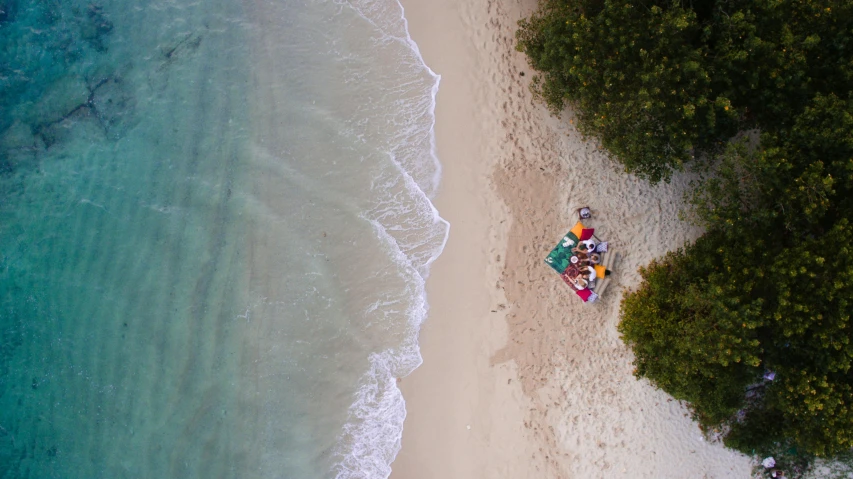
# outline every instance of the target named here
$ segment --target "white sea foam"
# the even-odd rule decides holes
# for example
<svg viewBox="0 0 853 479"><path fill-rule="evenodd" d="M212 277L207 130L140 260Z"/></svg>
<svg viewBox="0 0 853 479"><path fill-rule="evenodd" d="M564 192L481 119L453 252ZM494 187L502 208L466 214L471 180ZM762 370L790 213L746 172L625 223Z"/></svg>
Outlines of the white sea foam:
<svg viewBox="0 0 853 479"><path fill-rule="evenodd" d="M441 166L435 150L434 127L436 99L441 77L427 66L416 43L410 36L402 4L395 0L340 0L342 4L349 6L380 33L380 42L394 42L405 45L407 58L399 58L401 67L411 68L413 72L424 71L432 78L429 93L420 99L428 102L425 108L417 104L405 105L401 112L411 114L406 123L400 126L392 152L405 170L413 177L421 190L431 199L436 194L441 175ZM404 151L409 143L403 139L410 140L418 134L422 134L428 145L416 154ZM425 118L422 123L414 119L419 117ZM415 127L415 135L412 135L411 127ZM429 124L425 129L420 123Z"/></svg>
<svg viewBox="0 0 853 479"><path fill-rule="evenodd" d="M370 369L366 374L356 395L356 400L350 408L350 419L345 426L340 440L345 446L346 450L337 466L337 478L387 478L391 471L390 466L401 446L401 436L405 414L405 404L401 392L396 386L391 369L393 353L385 352L370 355Z"/></svg>
<svg viewBox="0 0 853 479"><path fill-rule="evenodd" d="M396 117L392 119L394 130L387 146L390 166L373 182L372 189L376 198L375 205L362 216L373 225L377 236L400 267L409 298L404 313L408 333L395 348L370 354L369 369L363 375L338 442L336 473L338 479L370 479L387 478L391 472L390 466L400 449L403 425L406 414L405 403L396 379L409 374L422 363L417 341L419 329L428 311L424 287L430 264L440 255L447 241L449 225L438 213L431 201L437 191L442 169L436 154L434 132L436 98L440 77L426 65L417 46L410 36L402 5L395 0L348 0L340 3L350 7L378 31L380 41L406 45L406 58L401 59L400 67L411 68L414 75L426 72L431 80L428 91L400 106ZM366 315L381 314L382 305L373 305L365 311Z"/></svg>
<svg viewBox="0 0 853 479"><path fill-rule="evenodd" d="M403 267L410 296L405 314L410 332L398 347L370 355L369 360L370 367L361 379L359 388L355 395L355 400L349 410L349 418L339 439L340 457L336 472L339 479L357 478L362 479L387 478L391 471L390 465L400 450L404 418L406 417L405 402L396 382L397 378L408 375L423 362L417 343L417 334L428 310L424 288L425 280L416 270L414 265L397 245L395 240L378 221L370 221L379 237L388 248L388 252Z"/></svg>

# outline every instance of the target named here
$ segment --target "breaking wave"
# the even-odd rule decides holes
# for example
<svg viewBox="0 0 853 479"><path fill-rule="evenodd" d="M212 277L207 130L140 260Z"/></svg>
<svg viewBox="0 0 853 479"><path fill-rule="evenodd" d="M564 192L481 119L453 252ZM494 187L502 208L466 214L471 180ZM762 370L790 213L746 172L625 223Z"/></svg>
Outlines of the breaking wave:
<svg viewBox="0 0 853 479"><path fill-rule="evenodd" d="M437 191L441 175L441 166L436 154L434 131L436 96L441 78L427 66L409 32L402 5L395 0L351 0L339 2L343 8L352 8L375 32L375 47L393 52L399 58L393 65L414 81L399 85L394 93L405 99L393 115L385 119L389 137L384 145L389 165L371 185L376 203L361 216L373 226L377 236L399 267L400 279L405 283L406 307L392 312L405 317L406 333L400 344L390 349L369 354L369 368L363 375L348 414L348 419L338 440L335 474L338 479L370 479L387 478L391 472L390 466L400 449L404 420L406 416L405 402L396 380L408 375L422 363L418 342L418 333L428 311L425 287L430 265L443 252L450 226L438 213L431 201ZM365 315L377 314L383 308L371 308Z"/></svg>

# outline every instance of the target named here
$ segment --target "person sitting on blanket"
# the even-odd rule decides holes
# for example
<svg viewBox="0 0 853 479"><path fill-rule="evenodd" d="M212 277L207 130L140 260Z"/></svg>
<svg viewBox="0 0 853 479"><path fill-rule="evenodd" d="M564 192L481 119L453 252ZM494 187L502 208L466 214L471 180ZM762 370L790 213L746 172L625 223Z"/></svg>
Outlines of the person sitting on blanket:
<svg viewBox="0 0 853 479"><path fill-rule="evenodd" d="M588 283L594 280L599 277L603 278L611 274L611 271L607 269L602 265L588 265L580 268L581 272L581 277L587 280Z"/></svg>
<svg viewBox="0 0 853 479"><path fill-rule="evenodd" d="M580 266L589 264L589 259L588 250L576 247L571 249L573 256L577 258L577 261L572 260L572 263L576 264Z"/></svg>
<svg viewBox="0 0 853 479"><path fill-rule="evenodd" d="M581 290L587 288L589 284L589 282L583 278L581 277L577 277L572 279L572 283L576 288L577 290Z"/></svg>

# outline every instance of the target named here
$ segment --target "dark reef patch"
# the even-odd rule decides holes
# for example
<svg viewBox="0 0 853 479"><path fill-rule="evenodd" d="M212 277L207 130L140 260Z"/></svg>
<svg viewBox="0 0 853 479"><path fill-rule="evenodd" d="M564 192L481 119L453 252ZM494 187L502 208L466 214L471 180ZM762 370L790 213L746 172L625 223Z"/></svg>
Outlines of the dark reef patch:
<svg viewBox="0 0 853 479"><path fill-rule="evenodd" d="M112 22L106 16L101 6L94 4L90 4L86 10L86 16L79 23L82 38L88 42L97 52L105 52L107 49L104 37L112 31L114 27Z"/></svg>
<svg viewBox="0 0 853 479"><path fill-rule="evenodd" d="M113 65L114 60L106 55L111 35L115 27L104 7L97 3L9 0L0 0L0 24L4 28L0 40L0 160L0 176L8 176L27 164L35 164L39 153L79 134L94 141L119 138L127 129L135 101Z"/></svg>
<svg viewBox="0 0 853 479"><path fill-rule="evenodd" d="M69 138L71 134L83 134L94 139L110 138L119 139L129 125L135 103L134 97L130 94L121 78L114 76L107 76L91 86L86 85L86 97L77 103L67 105L64 114L58 118L35 125L36 134L40 136L46 149Z"/></svg>
<svg viewBox="0 0 853 479"><path fill-rule="evenodd" d="M202 35L196 32L186 34L186 35L162 49L162 54L165 62L161 65L160 70L168 67L174 62L179 61L184 58L193 55L198 49L202 40Z"/></svg>
<svg viewBox="0 0 853 479"><path fill-rule="evenodd" d="M103 127L105 132L110 139L119 139L132 124L133 115L135 108L135 98L128 88L127 84L118 76L110 76L98 83L91 91L91 95L88 101L88 105L94 112Z"/></svg>
<svg viewBox="0 0 853 479"><path fill-rule="evenodd" d="M17 8L17 2L13 0L0 0L0 24L12 22L14 21Z"/></svg>

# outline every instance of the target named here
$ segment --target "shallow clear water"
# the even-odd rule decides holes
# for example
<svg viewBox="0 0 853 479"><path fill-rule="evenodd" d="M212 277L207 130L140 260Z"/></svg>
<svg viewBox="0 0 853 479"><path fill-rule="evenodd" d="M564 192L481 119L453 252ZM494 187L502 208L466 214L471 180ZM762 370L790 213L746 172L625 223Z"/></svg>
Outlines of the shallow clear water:
<svg viewBox="0 0 853 479"><path fill-rule="evenodd" d="M429 203L440 173L432 148L432 111L438 78L425 67L408 36L396 1L283 1L271 3L225 0L130 2L64 2L6 0L0 12L0 454L1 478L241 477L386 477L399 444L405 410L394 380L420 364L415 337L426 310L423 283L429 264L442 249L448 228Z"/></svg>

